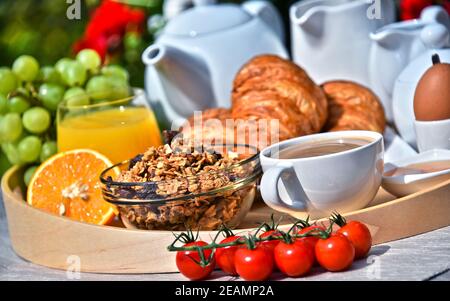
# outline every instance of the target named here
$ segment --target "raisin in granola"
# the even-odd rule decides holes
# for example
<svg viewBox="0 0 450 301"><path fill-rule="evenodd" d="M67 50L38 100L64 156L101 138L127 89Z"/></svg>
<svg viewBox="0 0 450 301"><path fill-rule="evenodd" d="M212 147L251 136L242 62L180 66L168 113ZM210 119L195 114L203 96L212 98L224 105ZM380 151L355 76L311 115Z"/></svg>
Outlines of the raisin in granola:
<svg viewBox="0 0 450 301"><path fill-rule="evenodd" d="M185 141L178 135L171 133L167 139L171 143L149 149L143 154L136 157L130 162L128 170L122 171L117 180L118 182L135 183L145 183L145 185L128 187L121 187L119 191L120 195L131 199L150 200L168 200L164 202L157 202L140 206L124 206L120 207L121 214L125 216L129 223L138 228L145 229L183 230L187 228L207 230L217 229L222 223L229 224L235 223L244 202L252 202L256 188L256 183L251 183L237 190L217 190L228 186L241 179L251 176L256 170L255 164L246 167L236 164L243 159L234 152L224 151L220 152L216 149L197 145ZM193 194L192 198L182 198ZM218 191L215 193L207 194L213 191Z"/></svg>

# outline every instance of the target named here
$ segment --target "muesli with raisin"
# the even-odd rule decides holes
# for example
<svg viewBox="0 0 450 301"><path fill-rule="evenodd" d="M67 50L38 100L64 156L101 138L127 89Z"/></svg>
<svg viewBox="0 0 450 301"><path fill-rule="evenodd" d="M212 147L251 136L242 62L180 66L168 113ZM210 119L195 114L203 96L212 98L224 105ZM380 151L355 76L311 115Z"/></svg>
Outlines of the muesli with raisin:
<svg viewBox="0 0 450 301"><path fill-rule="evenodd" d="M222 223L233 224L236 219L241 219L240 212L247 212L249 208L241 208L245 206L250 207L256 191L256 180L238 188L226 189L242 180L260 172L257 162L250 164L238 164L245 158L232 151L228 151L226 147L205 147L175 136L170 143L157 147L152 147L143 154L136 157L130 161L128 170L123 170L114 182L127 183L146 183L138 186L124 186L116 189L118 194L128 199L151 200L144 205L119 206L121 213L129 223L140 229L161 230L183 230L187 228L193 229L210 230L219 228Z"/></svg>

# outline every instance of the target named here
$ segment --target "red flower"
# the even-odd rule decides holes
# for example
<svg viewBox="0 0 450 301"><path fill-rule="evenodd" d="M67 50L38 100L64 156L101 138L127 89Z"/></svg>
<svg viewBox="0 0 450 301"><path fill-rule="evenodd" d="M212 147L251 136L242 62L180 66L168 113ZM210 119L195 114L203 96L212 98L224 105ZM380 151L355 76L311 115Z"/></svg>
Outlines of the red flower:
<svg viewBox="0 0 450 301"><path fill-rule="evenodd" d="M443 6L450 15L450 0L444 0L442 4Z"/></svg>
<svg viewBox="0 0 450 301"><path fill-rule="evenodd" d="M145 19L145 15L143 11L138 9L132 9L127 5L111 0L104 0L100 6L93 12L91 19L87 27L83 38L75 43L74 47L75 53L85 48L95 49L104 60L108 52L117 47L120 43L126 31L130 29L138 31L142 30Z"/></svg>
<svg viewBox="0 0 450 301"><path fill-rule="evenodd" d="M401 15L401 19L403 20L407 20L419 18L422 11L422 10L428 6L433 5L433 1L431 0L402 0L400 4Z"/></svg>

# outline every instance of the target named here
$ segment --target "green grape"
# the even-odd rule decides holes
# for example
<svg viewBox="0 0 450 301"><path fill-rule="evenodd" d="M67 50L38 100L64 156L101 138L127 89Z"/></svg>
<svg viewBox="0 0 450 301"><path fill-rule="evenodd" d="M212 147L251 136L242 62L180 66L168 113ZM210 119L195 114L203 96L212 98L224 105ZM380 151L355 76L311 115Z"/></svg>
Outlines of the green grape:
<svg viewBox="0 0 450 301"><path fill-rule="evenodd" d="M38 167L39 166L32 166L26 169L28 170L25 171L23 179L26 186L28 186L32 178Z"/></svg>
<svg viewBox="0 0 450 301"><path fill-rule="evenodd" d="M50 113L45 109L41 107L34 107L29 109L23 114L22 119L22 123L26 130L30 132L35 134L39 134L44 132L50 127L51 119Z"/></svg>
<svg viewBox="0 0 450 301"><path fill-rule="evenodd" d="M7 143L3 143L1 146L3 151L7 158L10 163L14 165L19 165L23 163L20 158L17 147L17 145L16 143L8 142Z"/></svg>
<svg viewBox="0 0 450 301"><path fill-rule="evenodd" d="M62 81L59 72L54 68L50 66L45 66L41 68L37 78L40 81L48 83L60 84Z"/></svg>
<svg viewBox="0 0 450 301"><path fill-rule="evenodd" d="M87 76L87 72L85 67L79 62L78 61L75 61L68 63L68 65L64 68L62 73L61 74L63 81L69 86L79 86L83 85L86 80Z"/></svg>
<svg viewBox="0 0 450 301"><path fill-rule="evenodd" d="M142 42L142 39L137 33L133 32L129 32L125 34L124 38L124 42L125 48L130 49L138 49L140 46Z"/></svg>
<svg viewBox="0 0 450 301"><path fill-rule="evenodd" d="M41 151L42 143L38 136L28 136L19 141L17 148L19 155L21 161L24 162L29 163L34 162L39 159L39 158Z"/></svg>
<svg viewBox="0 0 450 301"><path fill-rule="evenodd" d="M31 97L31 93L30 90L24 87L20 86L21 87L18 87L15 91L17 95L20 95L26 98L27 98Z"/></svg>
<svg viewBox="0 0 450 301"><path fill-rule="evenodd" d="M117 65L108 65L110 66L106 66L102 67L101 72L103 75L112 76L116 76L122 79L126 82L128 83L129 77L128 71L122 67Z"/></svg>
<svg viewBox="0 0 450 301"><path fill-rule="evenodd" d="M86 86L86 90L93 100L98 101L103 101L120 99L128 97L130 94L129 86L121 79L114 76L109 76L102 75L93 77L89 80Z"/></svg>
<svg viewBox="0 0 450 301"><path fill-rule="evenodd" d="M0 150L0 179L3 175L12 165L9 161L7 157L1 149Z"/></svg>
<svg viewBox="0 0 450 301"><path fill-rule="evenodd" d="M2 94L0 92L0 114L3 114L7 112L8 110L8 101L6 97Z"/></svg>
<svg viewBox="0 0 450 301"><path fill-rule="evenodd" d="M20 79L24 81L28 81L30 82L34 80L37 76L39 71L39 64L35 58L31 56L26 55L22 55L15 60L13 64L12 69L16 76Z"/></svg>
<svg viewBox="0 0 450 301"><path fill-rule="evenodd" d="M90 103L90 99L88 95L85 91L85 90L79 87L75 87L68 89L64 95L64 100L66 101L66 105L70 107L70 106L77 107L75 106L80 106L89 105Z"/></svg>
<svg viewBox="0 0 450 301"><path fill-rule="evenodd" d="M59 60L58 61L55 65L55 68L59 73L61 76L62 74L67 67L68 66L69 66L72 61L73 63L73 60L68 58L63 58Z"/></svg>
<svg viewBox="0 0 450 301"><path fill-rule="evenodd" d="M23 130L22 123L20 116L18 113L8 113L1 119L0 124L0 137L1 141L8 142L12 142L19 138L21 135Z"/></svg>
<svg viewBox="0 0 450 301"><path fill-rule="evenodd" d="M2 94L6 96L17 88L17 79L13 72L8 68L4 67L0 68L0 94Z"/></svg>
<svg viewBox="0 0 450 301"><path fill-rule="evenodd" d="M30 106L29 102L23 97L21 96L17 96L13 97L9 100L8 105L9 112L18 113L20 114L26 111Z"/></svg>
<svg viewBox="0 0 450 301"><path fill-rule="evenodd" d="M55 141L46 141L42 146L40 156L40 162L44 162L45 161L52 156L57 153L57 145Z"/></svg>
<svg viewBox="0 0 450 301"><path fill-rule="evenodd" d="M63 99L65 89L61 86L53 84L49 84L45 83L47 84L42 84L39 89L39 94L38 92L39 97L42 101L45 107L52 111L56 111L57 108L59 104Z"/></svg>
<svg viewBox="0 0 450 301"><path fill-rule="evenodd" d="M94 72L100 67L101 63L101 59L97 52L95 50L89 49L84 49L77 54L76 59L79 62L88 70L92 72Z"/></svg>
<svg viewBox="0 0 450 301"><path fill-rule="evenodd" d="M122 80L124 79L117 77L113 76L108 78L111 86L112 93L114 94L114 99L118 99L125 98L130 96L130 88L127 82Z"/></svg>

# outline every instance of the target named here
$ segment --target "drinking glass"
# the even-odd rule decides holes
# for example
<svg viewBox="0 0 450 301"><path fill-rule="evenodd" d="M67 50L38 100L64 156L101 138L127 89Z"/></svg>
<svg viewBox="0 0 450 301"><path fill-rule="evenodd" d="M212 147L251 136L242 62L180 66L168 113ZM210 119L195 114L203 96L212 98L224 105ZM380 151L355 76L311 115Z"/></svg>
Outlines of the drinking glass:
<svg viewBox="0 0 450 301"><path fill-rule="evenodd" d="M143 153L148 147L155 146L162 144L160 131L153 112L145 103L145 93L141 92L137 92L131 97L109 101L99 102L88 105L69 105L69 99L60 104L57 113L57 135L58 151L64 151L78 149L90 149L98 151L110 159L114 164L134 157L139 154Z"/></svg>

